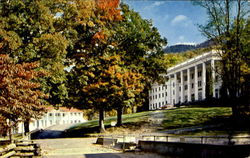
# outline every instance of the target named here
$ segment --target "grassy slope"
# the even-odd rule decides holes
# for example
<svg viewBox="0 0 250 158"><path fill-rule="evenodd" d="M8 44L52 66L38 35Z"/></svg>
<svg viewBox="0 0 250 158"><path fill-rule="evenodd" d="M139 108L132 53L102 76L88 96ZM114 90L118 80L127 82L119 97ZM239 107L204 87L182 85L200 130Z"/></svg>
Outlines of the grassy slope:
<svg viewBox="0 0 250 158"><path fill-rule="evenodd" d="M210 108L183 108L168 110L164 110L144 112L137 113L131 114L123 115L123 122L124 126L115 128L116 132L117 131L122 128L129 129L134 129L151 128L155 131L171 129L201 125L216 124L221 123L221 118L227 117L231 115L231 109L226 107L212 107ZM69 133L74 133L89 134L94 133L98 131L98 120L94 120L79 125L69 129ZM111 118L106 118L105 122L106 128L110 128L111 121L116 121L116 117L109 117Z"/></svg>

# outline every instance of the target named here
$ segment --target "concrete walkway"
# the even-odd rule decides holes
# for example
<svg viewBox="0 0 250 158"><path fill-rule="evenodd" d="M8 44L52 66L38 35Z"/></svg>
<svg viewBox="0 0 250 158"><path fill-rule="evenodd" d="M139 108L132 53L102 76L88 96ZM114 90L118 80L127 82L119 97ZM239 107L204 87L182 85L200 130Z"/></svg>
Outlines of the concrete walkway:
<svg viewBox="0 0 250 158"><path fill-rule="evenodd" d="M155 154L143 153L139 152L129 153L122 153L121 151L110 149L112 148L104 148L103 146L94 144L96 142L96 138L75 138L71 139L66 138L62 139L50 139L34 140L35 142L40 144L42 149L42 154L44 158L163 158L167 156L163 156Z"/></svg>

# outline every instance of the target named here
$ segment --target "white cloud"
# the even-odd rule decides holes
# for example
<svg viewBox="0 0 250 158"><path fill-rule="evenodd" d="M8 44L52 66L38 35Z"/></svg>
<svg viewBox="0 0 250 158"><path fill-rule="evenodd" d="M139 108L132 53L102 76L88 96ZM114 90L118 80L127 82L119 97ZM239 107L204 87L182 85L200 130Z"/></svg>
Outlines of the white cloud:
<svg viewBox="0 0 250 158"><path fill-rule="evenodd" d="M174 18L171 22L172 25L175 25L181 22L187 21L189 19L184 15L178 15L175 17Z"/></svg>
<svg viewBox="0 0 250 158"><path fill-rule="evenodd" d="M152 5L152 3L149 5L144 7L143 9L146 10L150 10L154 8L164 4L166 2L159 1L154 2Z"/></svg>
<svg viewBox="0 0 250 158"><path fill-rule="evenodd" d="M180 42L178 43L173 44L175 45L197 45L197 43L191 42Z"/></svg>
<svg viewBox="0 0 250 158"><path fill-rule="evenodd" d="M153 3L153 6L159 6L165 3L166 2L159 1L157 1Z"/></svg>

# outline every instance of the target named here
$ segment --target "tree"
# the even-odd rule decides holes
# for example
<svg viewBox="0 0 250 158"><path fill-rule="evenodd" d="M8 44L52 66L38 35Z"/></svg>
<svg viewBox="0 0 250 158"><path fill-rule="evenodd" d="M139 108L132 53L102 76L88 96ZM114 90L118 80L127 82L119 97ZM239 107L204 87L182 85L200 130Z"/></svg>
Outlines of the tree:
<svg viewBox="0 0 250 158"><path fill-rule="evenodd" d="M39 62L41 67L42 67L52 74L49 77L40 79L43 91L50 94L46 100L51 104L55 106L62 105L65 98L67 98L66 76L64 71L67 51L66 50L69 44L68 35L70 33L71 20L68 20L66 15L73 11L71 4L69 4L67 0L57 0L53 1L45 0L40 1L26 0L16 0L14 1L4 0L0 2L0 50L1 54L9 54L9 56L15 58L18 63L27 62ZM64 16L60 16L60 13L65 13Z"/></svg>
<svg viewBox="0 0 250 158"><path fill-rule="evenodd" d="M2 55L1 53L0 58L0 116L4 120L8 119L7 121L9 130L16 125L19 121L26 121L32 118L36 119L43 115L45 111L45 108L40 100L44 97L44 94L39 90L40 84L34 81L39 77L43 77L46 73L41 70L37 71L33 69L37 68L40 65L36 63L27 63L17 64L7 55Z"/></svg>
<svg viewBox="0 0 250 158"><path fill-rule="evenodd" d="M156 28L153 27L151 22L147 20L143 20L138 14L130 10L127 5L121 5L121 10L118 9L119 1L96 1L92 9L95 13L87 18L92 20L86 24L76 22L74 28L77 32L78 37L73 46L69 54L75 66L72 69L69 74L69 82L71 89L69 93L71 99L67 101L72 105L74 104L79 108L92 108L99 111L99 119L100 131L104 131L104 126L103 122L104 116L104 111L114 109L118 110L118 125L122 123L122 108L135 106L144 99L139 96L145 96L140 93L144 90L145 85L148 84L157 77L159 78L159 72L165 72L165 68L157 61L163 54L162 47L166 44L166 40L161 38ZM77 7L82 8L81 5L85 6L85 4L77 4Z"/></svg>
<svg viewBox="0 0 250 158"><path fill-rule="evenodd" d="M113 52L111 47L110 49L110 40L112 36L112 25L121 19L119 8L118 10L119 1L107 0L109 1L98 0L96 1L91 1L91 8L87 17L84 15L81 16L80 21L76 21L73 28L77 33L77 37L72 46L73 46L69 51L69 56L75 65L69 74L70 81L69 86L75 89L69 92L70 96L68 101L74 104L79 108L91 108L95 109L99 111L99 121L100 131L105 131L103 122L104 118L104 111L110 109L111 105L107 100L106 96L108 93L107 80L104 72L108 69L110 62L109 60L106 60L106 56L110 56ZM77 12L81 13L85 8L88 2L81 2L76 1L75 3Z"/></svg>
<svg viewBox="0 0 250 158"><path fill-rule="evenodd" d="M120 5L122 14L122 19L120 23L114 28L116 32L114 37L115 41L115 45L120 52L124 52L124 59L125 65L129 65L135 69L139 73L145 77L140 81L144 86L143 91L135 97L139 104L145 104L141 109L146 110L148 106L147 102L148 100L148 91L151 87L151 83L154 82L159 81L163 79L160 74L166 73L167 67L162 63L164 62L163 57L164 51L163 53L163 48L167 43L166 39L161 37L157 29L158 28L153 27L151 20L143 19L138 13L131 9L125 4L123 3Z"/></svg>
<svg viewBox="0 0 250 158"><path fill-rule="evenodd" d="M207 37L214 40L215 44L217 44L220 54L222 58L222 74L223 86L226 92L228 99L228 104L231 104L232 108L233 116L237 117L240 116L240 99L247 95L241 87L248 81L240 79L243 77L241 67L250 61L246 61L244 53L246 51L244 47L245 43L243 40L242 36L246 30L246 26L245 20L249 15L248 10L249 12L248 2L243 0L239 0L235 1L230 0L218 1L214 0L212 1L204 1L196 2L201 6L205 8L209 17L209 19L206 25L200 27L201 32ZM247 105L246 99L245 101L244 105Z"/></svg>

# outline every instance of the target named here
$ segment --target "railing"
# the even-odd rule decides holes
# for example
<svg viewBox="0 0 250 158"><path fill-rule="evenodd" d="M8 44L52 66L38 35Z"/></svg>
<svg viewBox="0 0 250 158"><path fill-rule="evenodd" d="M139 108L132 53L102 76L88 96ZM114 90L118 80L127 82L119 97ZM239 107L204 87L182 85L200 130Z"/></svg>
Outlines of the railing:
<svg viewBox="0 0 250 158"><path fill-rule="evenodd" d="M135 135L125 134L123 135L99 135L99 137L110 138L117 139L119 143L120 142L133 142L138 143L139 140L154 141L174 142L190 143L205 144L225 145L233 145L250 144L250 136L227 136L223 135L219 136L177 136L161 134L147 134Z"/></svg>

